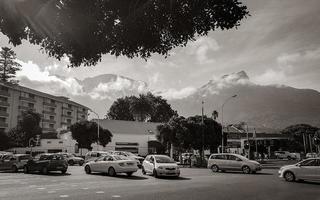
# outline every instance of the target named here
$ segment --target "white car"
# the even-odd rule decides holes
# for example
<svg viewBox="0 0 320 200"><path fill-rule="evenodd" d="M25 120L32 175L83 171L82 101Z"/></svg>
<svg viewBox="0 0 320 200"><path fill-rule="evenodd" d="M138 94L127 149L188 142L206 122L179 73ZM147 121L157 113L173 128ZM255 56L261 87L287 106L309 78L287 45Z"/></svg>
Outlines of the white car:
<svg viewBox="0 0 320 200"><path fill-rule="evenodd" d="M165 155L148 155L143 162L142 167L142 173L145 174L151 174L155 176L155 177L164 176L170 176L179 177L180 175L180 170L176 162L171 158Z"/></svg>
<svg viewBox="0 0 320 200"><path fill-rule="evenodd" d="M303 180L320 181L320 158L311 158L304 160L293 165L289 165L281 167L279 171L279 177L284 178L285 180L290 182L299 180Z"/></svg>
<svg viewBox="0 0 320 200"><path fill-rule="evenodd" d="M243 173L247 174L256 172L262 170L261 164L255 161L247 159L247 158L237 154L227 153L222 153L218 154L212 154L209 158L207 167L213 171L214 172L224 171L228 170L233 171L243 171Z"/></svg>
<svg viewBox="0 0 320 200"><path fill-rule="evenodd" d="M276 158L281 159L286 159L290 160L293 159L297 159L297 158L295 154L291 153L288 151L275 151L274 154Z"/></svg>
<svg viewBox="0 0 320 200"><path fill-rule="evenodd" d="M122 151L112 151L111 154L113 155L117 155L124 156L131 160L136 160L137 162L138 167L141 168L143 160L144 160L144 158L140 156L138 156L130 152Z"/></svg>
<svg viewBox="0 0 320 200"><path fill-rule="evenodd" d="M102 151L90 151L86 153L85 158L85 163L89 162L90 161L95 160L100 157L102 156L111 155L111 153L110 152Z"/></svg>
<svg viewBox="0 0 320 200"><path fill-rule="evenodd" d="M106 173L111 176L116 176L118 172L119 173L125 173L129 176L130 176L135 172L138 170L137 164L136 161L128 160L126 157L113 155L106 155L98 158L85 164L84 168L86 173L89 174L92 172L97 172Z"/></svg>

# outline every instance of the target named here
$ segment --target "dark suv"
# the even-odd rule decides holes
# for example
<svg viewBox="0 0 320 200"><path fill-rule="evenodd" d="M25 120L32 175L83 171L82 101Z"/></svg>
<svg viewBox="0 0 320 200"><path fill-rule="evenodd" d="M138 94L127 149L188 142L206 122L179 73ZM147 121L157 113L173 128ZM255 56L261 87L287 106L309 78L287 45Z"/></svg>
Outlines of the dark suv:
<svg viewBox="0 0 320 200"><path fill-rule="evenodd" d="M27 173L37 171L42 173L43 174L48 174L48 172L53 171L61 171L62 174L66 173L68 166L68 164L63 155L59 154L41 154L39 158L40 159L36 159L30 160L28 161L24 168L24 172Z"/></svg>

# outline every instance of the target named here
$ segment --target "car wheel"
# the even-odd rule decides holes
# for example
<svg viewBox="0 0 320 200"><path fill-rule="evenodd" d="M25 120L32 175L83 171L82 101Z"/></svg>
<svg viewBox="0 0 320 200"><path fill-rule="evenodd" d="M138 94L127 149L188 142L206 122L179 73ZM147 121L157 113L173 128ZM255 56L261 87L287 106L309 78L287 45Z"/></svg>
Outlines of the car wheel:
<svg viewBox="0 0 320 200"><path fill-rule="evenodd" d="M12 172L18 172L18 170L17 166L13 165L12 168Z"/></svg>
<svg viewBox="0 0 320 200"><path fill-rule="evenodd" d="M129 172L127 173L126 173L128 177L132 176L133 172Z"/></svg>
<svg viewBox="0 0 320 200"><path fill-rule="evenodd" d="M153 176L156 178L158 178L158 175L156 170L154 168L153 172Z"/></svg>
<svg viewBox="0 0 320 200"><path fill-rule="evenodd" d="M114 168L112 167L110 167L108 171L108 175L111 176L116 176L116 173Z"/></svg>
<svg viewBox="0 0 320 200"><path fill-rule="evenodd" d="M48 170L47 167L43 167L41 171L43 175L44 174L48 174Z"/></svg>
<svg viewBox="0 0 320 200"><path fill-rule="evenodd" d="M89 165L87 165L86 164L85 169L86 174L91 174L91 169Z"/></svg>
<svg viewBox="0 0 320 200"><path fill-rule="evenodd" d="M284 177L286 181L291 182L295 181L295 177L293 173L289 171L287 172L285 172Z"/></svg>
<svg viewBox="0 0 320 200"><path fill-rule="evenodd" d="M212 172L219 172L219 167L216 165L212 165L211 168Z"/></svg>
<svg viewBox="0 0 320 200"><path fill-rule="evenodd" d="M27 166L24 166L24 172L25 174L29 173L29 170Z"/></svg>
<svg viewBox="0 0 320 200"><path fill-rule="evenodd" d="M61 173L64 174L65 174L67 170L61 170Z"/></svg>
<svg viewBox="0 0 320 200"><path fill-rule="evenodd" d="M145 175L146 175L146 172L143 166L142 167L142 174Z"/></svg>
<svg viewBox="0 0 320 200"><path fill-rule="evenodd" d="M69 160L68 163L71 167L72 166L74 165L74 161L73 160Z"/></svg>
<svg viewBox="0 0 320 200"><path fill-rule="evenodd" d="M246 166L244 166L243 165L242 170L244 174L249 174L251 171L250 167Z"/></svg>

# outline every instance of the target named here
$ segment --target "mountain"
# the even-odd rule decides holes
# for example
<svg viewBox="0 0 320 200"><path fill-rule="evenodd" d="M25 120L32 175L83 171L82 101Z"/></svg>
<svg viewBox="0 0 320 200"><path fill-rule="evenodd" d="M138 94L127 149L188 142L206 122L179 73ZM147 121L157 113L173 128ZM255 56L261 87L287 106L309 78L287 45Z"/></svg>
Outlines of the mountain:
<svg viewBox="0 0 320 200"><path fill-rule="evenodd" d="M214 110L219 111L219 120L221 120L221 109L224 102L229 99L224 105L223 116L225 123L237 123L241 121L247 122L251 126L281 129L293 124L302 123L306 123L320 127L320 92L309 89L298 89L287 86L272 85L264 86L255 84L250 81L246 72L242 71L241 72L225 75L216 80L211 80L206 84L198 89L195 93L185 98L170 101L173 107L178 110L179 114L184 116L197 115L201 115L201 102L204 101L204 108L205 112L209 117ZM237 98L229 98L236 94Z"/></svg>

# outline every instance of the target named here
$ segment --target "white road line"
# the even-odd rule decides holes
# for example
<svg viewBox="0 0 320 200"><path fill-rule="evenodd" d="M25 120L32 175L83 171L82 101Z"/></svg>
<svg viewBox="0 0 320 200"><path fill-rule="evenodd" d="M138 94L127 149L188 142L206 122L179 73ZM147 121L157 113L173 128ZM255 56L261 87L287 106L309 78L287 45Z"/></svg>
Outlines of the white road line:
<svg viewBox="0 0 320 200"><path fill-rule="evenodd" d="M121 196L119 195L112 195L112 198L121 198Z"/></svg>
<svg viewBox="0 0 320 200"><path fill-rule="evenodd" d="M56 191L48 191L48 193L56 193Z"/></svg>
<svg viewBox="0 0 320 200"><path fill-rule="evenodd" d="M103 191L98 191L95 193L99 194L103 194L105 192Z"/></svg>
<svg viewBox="0 0 320 200"><path fill-rule="evenodd" d="M70 196L68 195L61 195L58 197L63 198L68 198Z"/></svg>
<svg viewBox="0 0 320 200"><path fill-rule="evenodd" d="M40 187L36 189L41 190L47 189L43 187Z"/></svg>
<svg viewBox="0 0 320 200"><path fill-rule="evenodd" d="M83 190L88 190L90 188L80 188Z"/></svg>

